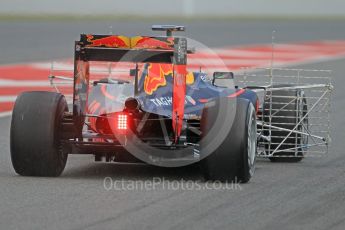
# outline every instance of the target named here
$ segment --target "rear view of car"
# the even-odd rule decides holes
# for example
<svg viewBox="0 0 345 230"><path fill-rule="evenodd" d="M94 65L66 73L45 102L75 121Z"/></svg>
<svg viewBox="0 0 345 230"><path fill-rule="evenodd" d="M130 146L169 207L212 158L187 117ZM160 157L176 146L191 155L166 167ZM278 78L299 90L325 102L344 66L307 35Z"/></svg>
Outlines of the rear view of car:
<svg viewBox="0 0 345 230"><path fill-rule="evenodd" d="M165 167L177 167L193 164L198 164L205 179L227 182L248 182L254 174L257 155L268 157L273 160L278 156L288 157L292 161L300 161L304 156L303 150L308 148L308 140L302 137L316 137L309 130L308 123L301 123L308 116L307 99L303 93L303 87L270 85L264 86L257 85L237 87L226 87L219 85L219 81L233 81L234 75L230 72L214 72L212 79L204 72L187 72L187 55L190 51L187 46L187 38L171 36L173 32L185 30L180 26L154 26L153 29L166 31L166 36L161 37L141 36L130 37L114 35L92 35L82 34L80 40L75 42L75 49L72 105L68 106L64 94L49 92L26 92L18 97L13 112L11 130L11 155L14 168L17 173L24 176L59 176L65 167L68 154L93 154L96 161L144 163ZM96 62L111 62L108 76L91 75L90 68ZM298 98L292 103L287 99L291 97ZM260 92L264 94L263 98L259 97ZM111 72L113 63L115 72ZM296 134L292 139L291 133Z"/></svg>

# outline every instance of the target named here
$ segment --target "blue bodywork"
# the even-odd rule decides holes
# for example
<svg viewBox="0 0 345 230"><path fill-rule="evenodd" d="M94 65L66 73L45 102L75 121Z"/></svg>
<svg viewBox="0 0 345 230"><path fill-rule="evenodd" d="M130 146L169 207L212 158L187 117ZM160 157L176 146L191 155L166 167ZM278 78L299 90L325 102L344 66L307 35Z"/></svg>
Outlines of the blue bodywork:
<svg viewBox="0 0 345 230"><path fill-rule="evenodd" d="M234 96L247 99L255 105L257 98L256 93L250 90L241 90L240 95L235 94L241 89L233 89L215 86L205 77L207 77L205 73L196 72L190 73L190 77L193 76L193 82L186 85L185 112L185 119L200 119L205 103L213 99L220 97ZM123 110L125 100L129 97L134 97L134 88L133 84L99 84L94 86L89 95L89 106L96 101L102 105L100 107L91 112L98 115L103 114L121 111ZM172 117L172 101L173 79L171 74L166 76L166 85L159 87L150 95L144 91L144 73L139 80L139 92L136 98L140 101L142 110L159 115L167 117ZM112 95L110 97L106 95Z"/></svg>

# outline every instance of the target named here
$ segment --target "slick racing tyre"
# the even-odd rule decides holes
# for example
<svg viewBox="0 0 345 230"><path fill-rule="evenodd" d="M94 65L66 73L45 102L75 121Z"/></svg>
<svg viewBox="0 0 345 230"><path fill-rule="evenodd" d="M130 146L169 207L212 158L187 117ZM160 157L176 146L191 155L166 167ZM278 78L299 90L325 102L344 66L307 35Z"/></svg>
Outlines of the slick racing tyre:
<svg viewBox="0 0 345 230"><path fill-rule="evenodd" d="M288 89L290 90L280 90L267 92L267 96L265 97L264 108L264 121L267 123L271 122L272 126L277 126L281 128L292 130L299 123L300 123L295 130L297 131L304 132L308 127L308 117L302 120L302 118L307 114L307 103L304 95L304 91L299 89L294 90ZM274 153L274 157L268 158L273 162L298 162L302 160L305 154L306 150L305 146L308 144L308 137L304 135L292 133L281 145L276 153ZM290 131L284 130L271 129L271 134L269 130L265 130L264 134L271 137L271 143L266 145L266 152L270 154L274 151L285 138L289 135ZM272 104L271 113L273 115L271 121L269 120L270 114L270 104ZM278 86L278 85L274 87L286 87L286 85Z"/></svg>
<svg viewBox="0 0 345 230"><path fill-rule="evenodd" d="M58 93L48 92L24 92L16 100L12 116L10 135L10 140L11 158L14 169L19 175L26 176L49 176L53 177L61 174L65 167L67 159L67 154L62 150L60 140L60 127L64 112L68 110L67 104L64 96Z"/></svg>
<svg viewBox="0 0 345 230"><path fill-rule="evenodd" d="M218 127L218 125L222 126L231 127L225 137L225 138L215 150L208 156L200 162L202 171L206 180L216 180L224 182L237 182L244 183L248 182L254 173L257 144L257 133L255 108L251 102L245 99L239 99L219 98L213 106L206 106L203 111L201 123L202 138L200 144L202 154L204 149L218 137L213 135L211 130ZM229 106L231 111L231 104L233 105L232 112L235 118L230 120L226 110Z"/></svg>

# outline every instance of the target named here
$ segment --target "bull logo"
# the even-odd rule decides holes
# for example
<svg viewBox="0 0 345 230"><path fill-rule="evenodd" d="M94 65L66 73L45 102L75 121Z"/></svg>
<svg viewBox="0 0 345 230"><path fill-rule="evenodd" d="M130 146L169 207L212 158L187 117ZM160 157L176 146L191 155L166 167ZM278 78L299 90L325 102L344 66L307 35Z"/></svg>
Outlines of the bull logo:
<svg viewBox="0 0 345 230"><path fill-rule="evenodd" d="M172 50L174 46L174 38L172 37L170 37L165 40L160 40L156 38L136 36L138 37L135 37L131 38L131 47L134 48L141 49L139 48L150 49L163 49Z"/></svg>
<svg viewBox="0 0 345 230"><path fill-rule="evenodd" d="M145 77L144 86L144 90L146 94L151 95L160 87L166 85L166 76L171 75L172 75L172 65L170 64L156 64L151 63L148 67L147 75Z"/></svg>
<svg viewBox="0 0 345 230"><path fill-rule="evenodd" d="M94 39L94 36L92 35L87 35L87 42L91 43L87 46L94 47L100 47L119 48L129 48L130 46L130 42L128 37L122 36L113 36L115 35L98 38Z"/></svg>

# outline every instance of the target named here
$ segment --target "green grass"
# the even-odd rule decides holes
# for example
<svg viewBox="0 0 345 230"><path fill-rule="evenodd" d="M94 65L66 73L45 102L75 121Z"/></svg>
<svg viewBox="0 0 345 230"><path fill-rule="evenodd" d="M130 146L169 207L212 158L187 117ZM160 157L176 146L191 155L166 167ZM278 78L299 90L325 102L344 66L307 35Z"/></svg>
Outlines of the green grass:
<svg viewBox="0 0 345 230"><path fill-rule="evenodd" d="M226 16L194 16L190 17L180 16L181 17L173 16L149 16L127 15L82 15L60 14L42 14L38 15L30 14L0 14L0 21L68 21L66 22L74 21L140 21L181 21L195 21L199 20L212 21L278 21L312 21L316 20L325 21L345 21L345 16L292 16L260 15L252 15Z"/></svg>

